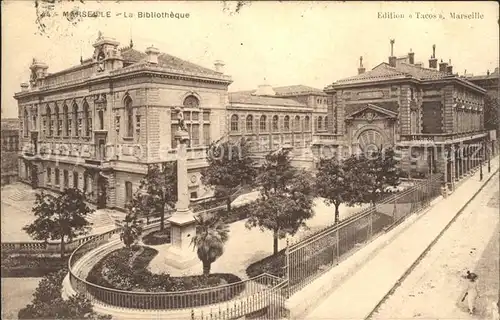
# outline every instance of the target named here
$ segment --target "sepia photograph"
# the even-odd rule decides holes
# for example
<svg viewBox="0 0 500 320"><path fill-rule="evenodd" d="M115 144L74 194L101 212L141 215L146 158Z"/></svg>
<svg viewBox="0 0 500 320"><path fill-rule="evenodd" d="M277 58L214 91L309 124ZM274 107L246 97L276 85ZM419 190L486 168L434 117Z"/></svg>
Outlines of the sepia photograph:
<svg viewBox="0 0 500 320"><path fill-rule="evenodd" d="M432 1L424 2L370 1L292 1L2 0L1 5L1 319L178 320L407 320L500 320L499 61L499 3L492 1Z"/></svg>

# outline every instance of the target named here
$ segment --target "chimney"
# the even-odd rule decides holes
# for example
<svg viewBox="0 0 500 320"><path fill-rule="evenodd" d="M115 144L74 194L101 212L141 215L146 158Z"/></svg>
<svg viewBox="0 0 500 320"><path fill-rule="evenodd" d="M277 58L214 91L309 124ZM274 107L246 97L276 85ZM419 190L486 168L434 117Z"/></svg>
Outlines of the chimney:
<svg viewBox="0 0 500 320"><path fill-rule="evenodd" d="M359 59L360 60L360 64L358 70L358 74L363 74L365 72L365 68L363 66L363 58L361 55Z"/></svg>
<svg viewBox="0 0 500 320"><path fill-rule="evenodd" d="M414 52L413 53L411 48L409 54L408 52L409 64L414 64L414 59L415 55Z"/></svg>
<svg viewBox="0 0 500 320"><path fill-rule="evenodd" d="M147 62L153 64L158 64L158 57L160 54L159 50L151 45L151 46L147 48L145 52L147 55Z"/></svg>
<svg viewBox="0 0 500 320"><path fill-rule="evenodd" d="M446 72L451 75L452 73L453 75L453 68L451 64L451 59L450 59L447 67L446 68Z"/></svg>
<svg viewBox="0 0 500 320"><path fill-rule="evenodd" d="M225 66L224 62L220 60L216 60L214 63L215 70L218 72L223 73L224 71L224 66Z"/></svg>
<svg viewBox="0 0 500 320"><path fill-rule="evenodd" d="M24 92L28 91L29 85L28 83L21 83L21 91Z"/></svg>
<svg viewBox="0 0 500 320"><path fill-rule="evenodd" d="M439 71L442 72L446 73L447 71L447 69L448 63L444 62L441 60L441 62L439 64Z"/></svg>
<svg viewBox="0 0 500 320"><path fill-rule="evenodd" d="M433 44L433 53L430 59L429 60L429 68L436 69L437 67L437 59L435 57L435 52L436 46L437 45Z"/></svg>
<svg viewBox="0 0 500 320"><path fill-rule="evenodd" d="M491 75L490 74L490 71L488 69L487 71L487 76Z"/></svg>
<svg viewBox="0 0 500 320"><path fill-rule="evenodd" d="M393 52L395 40L393 39L390 40L391 48L391 54L389 58L389 65L392 67L396 67L396 63L397 59L394 55Z"/></svg>

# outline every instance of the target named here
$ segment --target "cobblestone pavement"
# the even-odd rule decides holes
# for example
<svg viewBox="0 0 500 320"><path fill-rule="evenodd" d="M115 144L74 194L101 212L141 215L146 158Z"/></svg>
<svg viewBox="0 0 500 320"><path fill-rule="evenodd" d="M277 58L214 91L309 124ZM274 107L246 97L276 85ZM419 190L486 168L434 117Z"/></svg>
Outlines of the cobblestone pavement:
<svg viewBox="0 0 500 320"><path fill-rule="evenodd" d="M498 174L457 219L388 299L384 302L371 318L380 320L385 319L489 319L491 302L498 300L499 275L499 247L498 243L499 227L499 212ZM461 302L467 284L461 277L467 270L471 270L479 275L479 296L476 303L477 313L471 317L468 313L466 301Z"/></svg>

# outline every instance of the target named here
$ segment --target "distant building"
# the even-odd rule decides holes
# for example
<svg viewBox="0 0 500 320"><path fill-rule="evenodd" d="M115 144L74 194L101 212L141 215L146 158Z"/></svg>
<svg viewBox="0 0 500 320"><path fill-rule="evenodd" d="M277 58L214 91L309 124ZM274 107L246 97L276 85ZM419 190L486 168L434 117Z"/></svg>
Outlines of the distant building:
<svg viewBox="0 0 500 320"><path fill-rule="evenodd" d="M153 47L148 47L144 52L134 49L132 41L128 47L120 48L116 40L100 35L93 45L93 56L88 59L82 59L80 64L56 73L47 73L48 65L34 59L32 64L30 84L22 84L21 92L16 93L21 127L23 148L19 162L20 169L19 178L35 187L59 190L69 187L76 187L88 193L98 206L123 209L131 199L149 165L174 160L176 144L174 134L178 128L178 107L183 108L185 122L191 137L188 155L189 192L194 200L210 192L201 185L200 172L206 165L206 148L210 141L216 140L226 133L226 107L228 103L228 86L233 80L222 72L224 64L217 60L214 70L208 69L159 51Z"/></svg>
<svg viewBox="0 0 500 320"><path fill-rule="evenodd" d="M19 140L19 119L1 119L1 185L9 184L17 180L18 172L18 162Z"/></svg>
<svg viewBox="0 0 500 320"><path fill-rule="evenodd" d="M324 89L332 102L329 116L332 120L327 134L320 135L315 141L315 153L320 154L327 147L334 150L337 154L378 149L387 146L396 147L401 157L401 166L403 170L419 175L425 175L432 171L444 173L446 182L453 182L470 170L472 150L485 140L488 136L484 128L484 101L486 90L462 77L454 74L451 63L439 62L435 55L435 45L427 68L415 61L415 53L410 51L407 55L397 58L393 53L394 41L391 41L391 54L387 62L382 62L371 70L366 71L361 57L357 75L337 81ZM452 155L447 162L440 154L465 149L469 156L460 158L458 154Z"/></svg>
<svg viewBox="0 0 500 320"><path fill-rule="evenodd" d="M499 69L498 67L491 73L488 71L485 75L473 76L466 76L467 80L487 90L489 98L485 104L485 112L484 121L485 129L490 130L496 130L497 134L497 138L500 133L500 123L499 119L500 105L498 102L499 94Z"/></svg>
<svg viewBox="0 0 500 320"><path fill-rule="evenodd" d="M283 146L293 147L293 157L292 164L301 167L312 168L312 155L310 151L313 135L319 132L326 132L328 119L327 114L327 96L322 90L302 85L297 85L281 87L272 87L268 85L261 85L256 90L235 92L229 93L229 103L227 110L229 121L229 135L231 139L237 139L245 137L252 141L252 149L258 163L263 160L266 154Z"/></svg>

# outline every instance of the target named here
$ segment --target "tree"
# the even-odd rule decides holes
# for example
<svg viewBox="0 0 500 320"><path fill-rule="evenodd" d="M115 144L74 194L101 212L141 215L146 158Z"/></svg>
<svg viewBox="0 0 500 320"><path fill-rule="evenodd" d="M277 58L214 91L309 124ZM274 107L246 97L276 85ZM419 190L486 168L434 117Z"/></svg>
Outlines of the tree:
<svg viewBox="0 0 500 320"><path fill-rule="evenodd" d="M164 229L165 209L174 210L177 199L177 181L176 162L168 162L166 163L150 165L146 174L141 180L140 185L134 196L131 204L136 210L137 214L147 217L154 214L160 216L160 230Z"/></svg>
<svg viewBox="0 0 500 320"><path fill-rule="evenodd" d="M368 184L367 200L373 204L383 196L387 187L397 187L400 183L400 172L397 166L398 162L396 159L394 150L391 148L385 148L369 155L365 159L367 160L361 160L361 164L365 163L367 165L363 168L358 166L360 171L368 175L370 183Z"/></svg>
<svg viewBox="0 0 500 320"><path fill-rule="evenodd" d="M142 233L142 227L139 221L136 213L135 208L131 208L129 213L126 216L123 222L121 230L120 238L123 242L127 248L130 248L132 244L134 244L139 238Z"/></svg>
<svg viewBox="0 0 500 320"><path fill-rule="evenodd" d="M60 250L61 258L64 258L65 247L65 243L71 241L76 237L87 234L91 227L91 223L87 221L87 216L94 211L85 202L85 196L80 190L71 188L64 190L62 194L56 196L42 192L36 195L36 200L32 210L36 218L31 224L27 225L23 228L28 234L36 240L60 240L61 247Z"/></svg>
<svg viewBox="0 0 500 320"><path fill-rule="evenodd" d="M58 272L50 274L43 278L40 282L33 295L33 301L24 308L19 311L18 316L19 319L89 319L93 320L112 319L110 315L99 315L93 311L93 307L90 301L83 295L72 296L67 300L62 299L61 293L62 289L62 282L68 271L64 269Z"/></svg>
<svg viewBox="0 0 500 320"><path fill-rule="evenodd" d="M298 170L292 167L289 156L289 151L281 149L276 152L269 153L262 168L262 173L259 177L259 183L262 187L260 191L260 197L255 203L255 207L246 223L247 228L259 227L262 231L266 229L273 232L273 254L278 254L278 240L285 237L287 234L294 235L301 226L305 226L305 221L313 216L313 191L310 175L304 170Z"/></svg>
<svg viewBox="0 0 500 320"><path fill-rule="evenodd" d="M340 204L344 203L350 206L362 203L364 196L367 183L366 175L363 174L364 170L360 166L363 162L358 160L357 156L352 156L344 161L339 161L335 158L321 159L318 172L316 176L316 183L315 187L318 194L325 199L326 205L333 205L335 208L334 220L336 224L340 221L339 214L339 208Z"/></svg>
<svg viewBox="0 0 500 320"><path fill-rule="evenodd" d="M191 243L197 250L197 255L203 265L203 275L207 276L210 274L211 264L217 260L224 253L224 246L228 239L229 230L228 225L224 223L221 219L214 217L209 218L207 215L199 215L195 217L196 223L196 235L192 238Z"/></svg>
<svg viewBox="0 0 500 320"><path fill-rule="evenodd" d="M496 130L498 134L499 130L500 123L499 118L499 107L498 98L490 94L486 94L484 101L484 128L487 130Z"/></svg>
<svg viewBox="0 0 500 320"><path fill-rule="evenodd" d="M202 180L203 184L213 187L217 198L226 198L227 207L228 213L231 209L232 195L243 186L253 184L256 176L256 170L251 156L249 142L244 138L235 142L231 141L216 141L211 143L207 151L207 155L208 167L202 171Z"/></svg>

